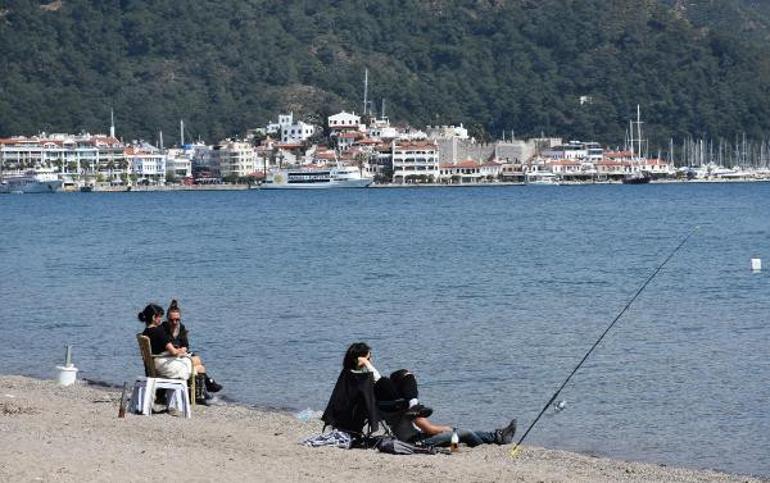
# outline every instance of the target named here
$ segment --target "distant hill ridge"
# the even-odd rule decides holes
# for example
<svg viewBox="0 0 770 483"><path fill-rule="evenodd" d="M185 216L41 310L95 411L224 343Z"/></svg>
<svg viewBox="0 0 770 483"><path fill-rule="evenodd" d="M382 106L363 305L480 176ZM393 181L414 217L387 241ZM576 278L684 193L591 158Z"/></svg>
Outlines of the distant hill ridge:
<svg viewBox="0 0 770 483"><path fill-rule="evenodd" d="M463 123L478 137L496 137L513 129L518 136L548 134L620 144L637 103L641 105L647 133L654 144L667 144L669 136L724 137L730 139L744 132L751 138L764 138L770 126L770 58L767 44L770 7L759 1L681 2L674 0L395 0L391 2L338 0L290 1L264 0L198 0L189 3L170 0L63 0L51 1L9 0L0 11L0 39L4 67L0 72L0 136L48 131L106 131L111 107L115 109L119 136L154 140L161 129L167 144L176 142L179 119L184 119L190 135L213 141L264 124L280 112L294 111L296 117L317 122L339 109L362 111L363 69L369 69L371 107L378 112L384 97L388 117L415 125Z"/></svg>

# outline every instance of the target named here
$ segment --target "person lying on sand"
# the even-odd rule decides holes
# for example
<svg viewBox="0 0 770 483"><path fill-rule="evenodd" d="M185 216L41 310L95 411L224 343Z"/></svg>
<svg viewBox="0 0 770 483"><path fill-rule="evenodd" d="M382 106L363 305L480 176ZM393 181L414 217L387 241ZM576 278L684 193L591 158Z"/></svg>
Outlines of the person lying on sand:
<svg viewBox="0 0 770 483"><path fill-rule="evenodd" d="M399 401L417 400L418 396L417 381L413 374L405 369L393 372L390 377L380 377L375 385L375 395L381 414L395 436L400 440L417 445L428 446L450 446L453 434L457 434L459 442L472 447L484 444L492 444L503 445L512 443L516 428L516 419L511 420L507 426L491 431L484 431L461 429L432 423L428 418L433 411L420 405L404 408L398 408Z"/></svg>

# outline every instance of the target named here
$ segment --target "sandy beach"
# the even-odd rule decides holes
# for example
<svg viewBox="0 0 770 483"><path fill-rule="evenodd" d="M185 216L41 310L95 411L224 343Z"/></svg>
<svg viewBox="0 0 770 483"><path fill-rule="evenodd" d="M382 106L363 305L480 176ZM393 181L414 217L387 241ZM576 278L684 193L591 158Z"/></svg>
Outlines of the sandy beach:
<svg viewBox="0 0 770 483"><path fill-rule="evenodd" d="M712 472L619 461L533 447L525 447L515 459L508 457L510 447L490 446L464 448L454 455L393 456L370 450L348 450L332 448L309 448L297 444L302 438L321 432L321 421L302 422L288 413L264 411L236 405L221 405L195 408L191 420L162 413L148 417L129 414L122 420L116 416L121 391L80 383L67 387L58 387L54 382L17 376L1 376L0 381L0 481L213 481L323 481L346 479L374 481L628 481L763 481L755 478Z"/></svg>

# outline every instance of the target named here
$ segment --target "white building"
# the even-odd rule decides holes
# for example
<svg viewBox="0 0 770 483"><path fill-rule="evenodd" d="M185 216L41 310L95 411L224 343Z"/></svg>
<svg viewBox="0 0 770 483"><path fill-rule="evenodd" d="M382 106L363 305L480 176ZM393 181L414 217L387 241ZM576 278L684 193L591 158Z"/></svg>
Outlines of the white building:
<svg viewBox="0 0 770 483"><path fill-rule="evenodd" d="M257 157L255 148L250 143L237 140L225 140L213 148L212 155L213 164L218 168L220 176L223 178L234 176L239 177L243 177L251 175L256 171L256 161Z"/></svg>
<svg viewBox="0 0 770 483"><path fill-rule="evenodd" d="M416 141L408 141L406 142L391 142L391 149L392 168L393 176L393 182L403 183L412 182L438 182L440 174L438 146L434 142L424 141L420 142Z"/></svg>
<svg viewBox="0 0 770 483"><path fill-rule="evenodd" d="M284 128L290 126L294 123L293 120L293 112L288 114L279 114L277 123L269 122L266 127L264 131L268 134L276 135L277 134L281 134Z"/></svg>
<svg viewBox="0 0 770 483"><path fill-rule="evenodd" d="M164 185L166 180L166 156L153 146L145 143L128 146L125 150L126 158L129 164L129 168L137 183L141 184Z"/></svg>
<svg viewBox="0 0 770 483"><path fill-rule="evenodd" d="M192 151L183 149L174 148L166 151L167 157L166 166L167 178L175 179L178 182L186 178L192 178Z"/></svg>
<svg viewBox="0 0 770 483"><path fill-rule="evenodd" d="M128 164L124 154L124 145L114 137L100 134L94 135L87 133L75 135L69 134L41 134L29 138L22 136L0 139L0 167L5 171L54 170L64 176L75 179L88 177L94 180L100 179L104 182L119 181L127 176Z"/></svg>
<svg viewBox="0 0 770 483"><path fill-rule="evenodd" d="M400 132L397 128L390 125L388 118L380 118L378 119L373 119L367 129L367 135L371 138L379 140L388 139L395 139L400 136Z"/></svg>
<svg viewBox="0 0 770 483"><path fill-rule="evenodd" d="M315 126L299 121L286 126L281 127L281 141L284 143L301 143L313 136L316 130Z"/></svg>
<svg viewBox="0 0 770 483"><path fill-rule="evenodd" d="M365 126L361 124L361 118L354 113L350 113L343 111L339 113L328 117L327 120L327 124L331 131L331 135L334 136L340 132L355 131L365 131Z"/></svg>

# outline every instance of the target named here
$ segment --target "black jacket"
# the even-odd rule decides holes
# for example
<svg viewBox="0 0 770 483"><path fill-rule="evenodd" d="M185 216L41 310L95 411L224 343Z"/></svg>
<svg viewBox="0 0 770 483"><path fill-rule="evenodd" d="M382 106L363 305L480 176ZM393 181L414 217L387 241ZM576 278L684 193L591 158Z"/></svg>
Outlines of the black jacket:
<svg viewBox="0 0 770 483"><path fill-rule="evenodd" d="M336 429L355 434L363 434L364 425L368 424L369 428L368 435L378 430L379 417L375 402L373 376L369 373L355 373L348 370L342 370L338 378L326 408L321 419L328 425Z"/></svg>

